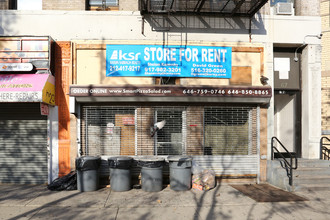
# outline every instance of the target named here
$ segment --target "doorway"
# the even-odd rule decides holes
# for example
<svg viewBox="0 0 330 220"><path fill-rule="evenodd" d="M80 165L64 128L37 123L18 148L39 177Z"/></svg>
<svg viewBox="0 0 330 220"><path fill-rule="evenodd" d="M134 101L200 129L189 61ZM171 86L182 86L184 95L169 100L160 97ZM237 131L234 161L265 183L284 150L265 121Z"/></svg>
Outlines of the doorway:
<svg viewBox="0 0 330 220"><path fill-rule="evenodd" d="M295 152L299 158L301 155L301 100L299 91L295 91L275 90L274 103L274 115L275 113L274 122L274 131L275 135L288 150L290 152ZM278 149L281 151L284 149Z"/></svg>

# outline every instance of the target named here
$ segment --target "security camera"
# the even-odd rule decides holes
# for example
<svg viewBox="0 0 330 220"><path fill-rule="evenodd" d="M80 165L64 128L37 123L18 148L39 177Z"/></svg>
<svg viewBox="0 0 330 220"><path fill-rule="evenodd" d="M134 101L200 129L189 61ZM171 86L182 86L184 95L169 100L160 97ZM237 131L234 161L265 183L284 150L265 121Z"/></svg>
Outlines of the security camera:
<svg viewBox="0 0 330 220"><path fill-rule="evenodd" d="M298 57L294 57L294 61L297 62L299 61Z"/></svg>

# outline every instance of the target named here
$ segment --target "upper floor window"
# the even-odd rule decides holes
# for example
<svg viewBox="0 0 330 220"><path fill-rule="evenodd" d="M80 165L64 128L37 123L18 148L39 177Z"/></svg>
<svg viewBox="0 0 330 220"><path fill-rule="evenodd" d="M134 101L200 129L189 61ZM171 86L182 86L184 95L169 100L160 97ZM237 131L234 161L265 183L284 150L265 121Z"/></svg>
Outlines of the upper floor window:
<svg viewBox="0 0 330 220"><path fill-rule="evenodd" d="M42 10L42 0L18 0L14 1L10 1L14 3L11 4L17 7L15 8L18 10ZM14 9L13 7L12 9Z"/></svg>

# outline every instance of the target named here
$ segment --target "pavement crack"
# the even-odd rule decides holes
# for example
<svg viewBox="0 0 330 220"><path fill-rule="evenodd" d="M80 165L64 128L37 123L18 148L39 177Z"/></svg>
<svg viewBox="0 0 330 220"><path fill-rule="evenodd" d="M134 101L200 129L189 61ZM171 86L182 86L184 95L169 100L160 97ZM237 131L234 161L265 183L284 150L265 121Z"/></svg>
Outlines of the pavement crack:
<svg viewBox="0 0 330 220"><path fill-rule="evenodd" d="M107 203L108 203L112 190L109 190L109 193L106 200L104 204L104 208L105 208Z"/></svg>

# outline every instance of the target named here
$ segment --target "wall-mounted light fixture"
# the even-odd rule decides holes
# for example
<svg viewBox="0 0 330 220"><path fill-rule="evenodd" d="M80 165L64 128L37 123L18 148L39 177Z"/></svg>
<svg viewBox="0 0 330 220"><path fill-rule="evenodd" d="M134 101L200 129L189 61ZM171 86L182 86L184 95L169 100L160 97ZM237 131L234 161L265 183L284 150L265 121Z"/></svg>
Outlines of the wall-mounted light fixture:
<svg viewBox="0 0 330 220"><path fill-rule="evenodd" d="M323 35L322 33L318 35L306 35L304 38L303 44L300 46L296 48L295 52L294 61L297 62L299 61L297 54L298 49L302 48L302 47L306 46L305 38L306 39L308 37L315 37L319 39L321 39Z"/></svg>

